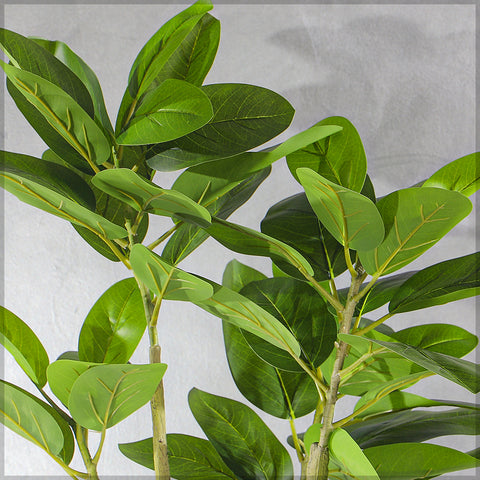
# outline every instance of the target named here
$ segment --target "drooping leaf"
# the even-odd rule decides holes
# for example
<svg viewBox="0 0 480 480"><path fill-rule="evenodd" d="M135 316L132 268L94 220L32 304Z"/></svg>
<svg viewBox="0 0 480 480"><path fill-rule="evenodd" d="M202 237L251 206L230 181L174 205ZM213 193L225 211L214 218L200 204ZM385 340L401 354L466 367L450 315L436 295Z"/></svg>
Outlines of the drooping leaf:
<svg viewBox="0 0 480 480"><path fill-rule="evenodd" d="M138 107L128 127L117 139L117 143L125 145L144 145L170 141L188 134L198 129L207 123L213 116L212 106L206 94L200 89L184 81L175 79L167 79L156 88L152 90L139 102Z"/></svg>
<svg viewBox="0 0 480 480"><path fill-rule="evenodd" d="M302 255L288 245L269 236L246 227L238 225L213 217L211 225L206 230L210 236L226 247L236 252L250 255L271 257L274 260L280 259L288 262L302 272L313 275L312 268Z"/></svg>
<svg viewBox="0 0 480 480"><path fill-rule="evenodd" d="M44 117L50 125L59 134L87 161L92 164L101 164L109 159L111 152L111 146L100 127L95 122L76 101L59 87L39 76L29 72L1 62L0 65L6 73L9 80Z"/></svg>
<svg viewBox="0 0 480 480"><path fill-rule="evenodd" d="M141 294L134 278L128 278L113 285L98 299L88 314L83 324L79 337L78 351L80 360L89 362L102 363L126 363L134 352L145 330L147 324Z"/></svg>
<svg viewBox="0 0 480 480"><path fill-rule="evenodd" d="M46 384L46 370L49 364L49 358L42 344L30 327L14 314L5 308L0 306L0 342L10 353L14 358L18 364L35 384L41 388Z"/></svg>
<svg viewBox="0 0 480 480"><path fill-rule="evenodd" d="M396 291L389 305L389 312L394 313L406 312L443 304L453 301L477 295L480 291L480 283L479 266L480 252L472 254L439 263L426 268L418 272L402 284Z"/></svg>
<svg viewBox="0 0 480 480"><path fill-rule="evenodd" d="M204 392L197 389L192 389L189 394L189 405L195 418L210 441L225 463L238 478L245 480L252 478L267 480L293 480L293 468L291 460L285 448L257 415L248 407L236 401Z"/></svg>
<svg viewBox="0 0 480 480"><path fill-rule="evenodd" d="M98 173L93 177L92 182L95 186L110 195L124 202L129 205L137 211L155 214L165 216L174 216L182 219L186 221L197 223L203 226L208 225L210 220L210 215L205 208L197 204L184 195L176 191L163 189L151 182L141 177L130 169L122 168L116 169L104 170Z"/></svg>
<svg viewBox="0 0 480 480"><path fill-rule="evenodd" d="M130 258L130 262L136 276L151 290L157 295L168 300L175 300L196 302L208 299L213 295L214 290L210 284L196 276L192 275L169 264L160 257L141 244L135 244L131 250Z"/></svg>
<svg viewBox="0 0 480 480"><path fill-rule="evenodd" d="M38 446L51 455L61 459L68 465L73 457L74 445L73 438L70 428L64 419L50 406L21 388L4 381L0 379L0 422L10 429Z"/></svg>
<svg viewBox="0 0 480 480"><path fill-rule="evenodd" d="M343 247L319 222L304 193L300 193L284 199L270 208L261 223L261 232L277 239L296 249L309 262L313 269L315 278L320 281L330 279L330 265L335 276L339 275L346 270L346 266ZM278 266L284 271L296 277L299 273L285 261L278 261Z"/></svg>
<svg viewBox="0 0 480 480"><path fill-rule="evenodd" d="M378 210L373 202L359 193L331 182L309 168L298 168L297 174L300 181L305 190L306 195L313 209L320 221L336 240L343 245L358 251L368 251L373 249L381 243L384 236L384 226Z"/></svg>
<svg viewBox="0 0 480 480"><path fill-rule="evenodd" d="M436 187L459 192L468 197L477 191L480 186L480 151L472 154L462 157L446 165L436 172L428 179L423 183L422 187Z"/></svg>
<svg viewBox="0 0 480 480"><path fill-rule="evenodd" d="M446 447L431 444L415 443L399 443L374 447L366 449L364 453L372 465L374 465L381 480L415 480L421 478L429 478L451 472L456 472L460 470L477 467L480 463L477 459L459 451Z"/></svg>
<svg viewBox="0 0 480 480"><path fill-rule="evenodd" d="M460 193L432 187L408 188L391 193L377 202L377 207L383 219L386 233L383 242L374 250L359 252L360 259L366 271L370 274L380 274L385 275L401 268L413 261L432 246L466 216L472 209L471 202Z"/></svg>
<svg viewBox="0 0 480 480"><path fill-rule="evenodd" d="M301 167L310 168L323 177L332 182L358 192L362 190L366 175L367 164L365 152L359 134L351 122L342 117L329 117L316 124L319 125L337 125L342 127L341 131L334 135L318 141L287 156L287 164L293 176L298 180L296 170Z"/></svg>
<svg viewBox="0 0 480 480"><path fill-rule="evenodd" d="M88 370L81 374L72 386L68 404L69 409L75 421L86 428L99 431L109 428L118 423L147 403L152 397L165 372L167 365L160 363L144 365L102 365Z"/></svg>
<svg viewBox="0 0 480 480"><path fill-rule="evenodd" d="M88 185L84 185L81 179L71 172L67 174L66 169L59 166L52 168L40 159L8 152L1 152L3 163L1 175L4 179L4 188L15 195L22 201L36 207L93 231L110 239L123 238L128 235L125 229L112 223L84 206L87 200L83 194L80 198L75 185L79 186L82 192L88 192ZM34 161L38 166L30 168ZM75 184L65 184L72 180ZM55 176L54 171L59 172Z"/></svg>

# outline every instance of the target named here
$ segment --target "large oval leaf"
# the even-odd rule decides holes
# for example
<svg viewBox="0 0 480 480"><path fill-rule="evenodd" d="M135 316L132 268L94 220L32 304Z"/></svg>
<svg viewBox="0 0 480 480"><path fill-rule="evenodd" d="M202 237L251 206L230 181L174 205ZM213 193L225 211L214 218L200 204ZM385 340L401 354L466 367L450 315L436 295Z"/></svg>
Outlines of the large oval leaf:
<svg viewBox="0 0 480 480"><path fill-rule="evenodd" d="M88 314L83 324L79 337L78 351L80 361L100 363L127 363L137 346L145 330L147 323L141 294L134 278L128 278L113 285L99 298Z"/></svg>
<svg viewBox="0 0 480 480"><path fill-rule="evenodd" d="M312 207L320 221L339 243L347 247L360 251L370 251L380 244L384 236L384 228L382 219L375 205L371 200L359 193L338 185L326 179L309 168L298 168L297 174Z"/></svg>
<svg viewBox="0 0 480 480"><path fill-rule="evenodd" d="M109 428L118 423L147 403L152 397L166 370L167 365L160 363L145 365L102 365L85 371L73 384L68 404L69 409L75 421L86 428L99 431Z"/></svg>
<svg viewBox="0 0 480 480"><path fill-rule="evenodd" d="M358 192L362 190L366 176L367 164L365 152L359 134L351 122L342 117L328 117L316 125L337 125L342 127L341 131L330 137L313 143L287 156L287 164L293 176L298 179L296 172L298 168L303 167L310 168L328 180L332 182Z"/></svg>
<svg viewBox="0 0 480 480"><path fill-rule="evenodd" d="M472 254L439 263L426 268L418 272L402 284L396 291L389 304L389 312L394 313L406 312L443 304L477 295L480 291L480 278L479 274L480 264L480 252Z"/></svg>
<svg viewBox="0 0 480 480"><path fill-rule="evenodd" d="M49 364L49 359L47 353L40 341L30 327L14 314L5 308L0 306L0 313L1 317L0 328L0 342L12 355L18 364L35 384L41 388L47 383L46 370Z"/></svg>
<svg viewBox="0 0 480 480"><path fill-rule="evenodd" d="M192 389L189 394L189 405L195 418L210 441L222 458L225 463L238 478L245 480L252 478L266 480L293 480L293 468L291 460L285 448L257 415L248 407L236 401L204 392L197 389Z"/></svg>
<svg viewBox="0 0 480 480"><path fill-rule="evenodd" d="M369 274L383 275L398 270L414 260L432 246L466 216L470 213L472 206L470 201L464 196L457 192L431 187L401 189L388 195L377 202L377 206L384 223L386 232L384 241L374 250L359 252L361 263Z"/></svg>

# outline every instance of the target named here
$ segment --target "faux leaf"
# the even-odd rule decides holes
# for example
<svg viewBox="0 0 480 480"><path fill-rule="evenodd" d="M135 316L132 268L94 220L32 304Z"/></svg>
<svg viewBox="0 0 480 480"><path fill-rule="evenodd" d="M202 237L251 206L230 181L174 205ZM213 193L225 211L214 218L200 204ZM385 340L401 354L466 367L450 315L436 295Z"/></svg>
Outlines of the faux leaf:
<svg viewBox="0 0 480 480"><path fill-rule="evenodd" d="M117 143L125 145L144 145L170 141L188 134L198 129L207 123L213 116L212 106L208 98L202 90L182 80L167 79L142 99L127 129L117 139Z"/></svg>
<svg viewBox="0 0 480 480"><path fill-rule="evenodd" d="M378 274L385 275L401 268L413 261L432 246L466 216L472 209L471 202L460 193L432 187L401 189L388 195L377 202L377 207L382 217L386 232L383 242L375 250L359 252L360 259L366 271L371 275Z"/></svg>
<svg viewBox="0 0 480 480"><path fill-rule="evenodd" d="M293 480L293 468L291 460L285 448L257 415L248 407L236 401L206 393L196 389L191 389L189 396L189 404L195 418L210 441L225 463L238 478L246 480L252 478L267 480Z"/></svg>
<svg viewBox="0 0 480 480"><path fill-rule="evenodd" d="M252 282L256 281L265 280L267 277L262 273L242 263L235 259L234 259L229 262L225 268L222 279L222 284L229 289L239 292L241 291L243 287Z"/></svg>
<svg viewBox="0 0 480 480"><path fill-rule="evenodd" d="M318 141L287 156L287 164L293 176L298 180L296 172L298 168L303 167L309 168L328 180L334 183L358 192L362 190L366 175L367 164L365 152L359 135L352 123L343 117L328 117L316 125L337 125L342 127L341 131L334 135Z"/></svg>
<svg viewBox="0 0 480 480"><path fill-rule="evenodd" d="M102 363L127 363L138 344L145 330L147 324L141 295L136 282L134 278L128 278L113 285L99 298L88 314L84 322L80 333L78 350L80 360L89 362Z"/></svg>
<svg viewBox="0 0 480 480"><path fill-rule="evenodd" d="M151 399L167 368L165 364L157 363L145 365L102 365L85 371L74 383L70 395L68 406L74 420L85 428L99 431L109 428L118 423L147 403Z"/></svg>
<svg viewBox="0 0 480 480"><path fill-rule="evenodd" d="M135 244L131 250L130 259L131 264L136 276L146 284L149 289L153 291L156 295L168 300L176 300L196 302L208 299L213 296L213 288L209 283L195 276L177 268L167 263L160 257L141 244Z"/></svg>
<svg viewBox="0 0 480 480"><path fill-rule="evenodd" d="M95 186L110 195L124 202L129 205L137 211L142 212L151 213L164 216L175 216L187 221L198 223L204 226L209 224L210 216L207 210L194 202L184 195L176 191L163 189L151 182L141 177L130 169L122 168L116 169L104 170L96 174L92 181Z"/></svg>
<svg viewBox="0 0 480 480"><path fill-rule="evenodd" d="M442 262L424 269L418 272L406 281L398 288L390 302L388 310L392 313L406 312L443 304L453 301L477 295L480 291L479 263L480 252Z"/></svg>
<svg viewBox="0 0 480 480"><path fill-rule="evenodd" d="M422 187L436 187L456 191L468 197L477 191L480 185L480 177L479 173L480 165L480 151L458 159L446 165L436 172L428 179L423 183Z"/></svg>
<svg viewBox="0 0 480 480"><path fill-rule="evenodd" d="M323 177L312 170L307 168L298 168L297 173L298 177L304 188L308 199L319 220L338 242L347 247L360 251L370 251L380 244L384 236L384 226L378 210L373 202L359 193L333 183Z"/></svg>
<svg viewBox="0 0 480 480"><path fill-rule="evenodd" d="M48 356L43 346L35 334L26 323L4 307L0 307L0 342L12 355L18 364L35 384L42 389L46 382L46 370L49 364Z"/></svg>

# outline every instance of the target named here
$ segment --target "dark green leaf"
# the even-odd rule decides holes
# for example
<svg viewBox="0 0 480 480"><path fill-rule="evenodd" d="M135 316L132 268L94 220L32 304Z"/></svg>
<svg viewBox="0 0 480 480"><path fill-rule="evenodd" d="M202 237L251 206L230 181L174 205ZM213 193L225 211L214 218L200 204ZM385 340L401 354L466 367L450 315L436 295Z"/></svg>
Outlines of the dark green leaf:
<svg viewBox="0 0 480 480"><path fill-rule="evenodd" d="M480 291L479 261L480 257L480 252L442 262L424 269L418 272L406 281L398 288L389 305L389 312L394 313L406 312L443 304L453 301L477 295Z"/></svg>
<svg viewBox="0 0 480 480"><path fill-rule="evenodd" d="M377 207L382 217L385 227L385 239L375 250L359 252L361 263L369 274L384 275L399 269L413 261L432 246L468 214L472 208L471 202L460 193L431 187L410 188L397 191L390 194L378 201Z"/></svg>
<svg viewBox="0 0 480 480"><path fill-rule="evenodd" d="M384 236L384 228L382 219L375 205L371 200L357 192L345 188L329 181L310 169L306 168L298 168L297 173L298 177L304 188L308 199L313 209L320 221L336 240L346 247L361 251L369 251L380 244Z"/></svg>
<svg viewBox="0 0 480 480"><path fill-rule="evenodd" d="M189 404L193 414L204 432L225 463L239 479L245 480L253 478L267 480L293 480L293 468L291 460L285 448L268 428L256 413L246 406L236 401L206 393L196 389L191 389L189 396Z"/></svg>
<svg viewBox="0 0 480 480"><path fill-rule="evenodd" d="M128 278L113 285L99 298L86 317L80 333L78 350L80 360L98 363L126 363L134 352L145 330L147 324L141 294L134 278Z"/></svg>
<svg viewBox="0 0 480 480"><path fill-rule="evenodd" d="M166 364L157 363L145 365L102 365L88 370L81 374L73 385L69 399L68 406L74 420L85 428L100 431L111 427L124 419L144 405L151 399L167 368Z"/></svg>
<svg viewBox="0 0 480 480"><path fill-rule="evenodd" d="M342 127L341 131L334 135L321 140L291 154L287 158L287 164L293 176L298 180L296 172L299 167L308 167L323 177L332 182L358 192L362 190L366 175L367 164L365 152L359 135L352 123L343 117L329 117L316 124L319 125L337 125Z"/></svg>
<svg viewBox="0 0 480 480"><path fill-rule="evenodd" d="M0 342L10 353L14 358L18 364L35 384L41 388L46 384L46 370L49 364L49 358L42 344L30 327L14 314L5 308L0 306Z"/></svg>
<svg viewBox="0 0 480 480"><path fill-rule="evenodd" d="M427 187L435 187L442 188L459 192L468 197L477 191L480 185L480 151L458 159L446 165L436 172L428 179L424 182L422 186Z"/></svg>
<svg viewBox="0 0 480 480"><path fill-rule="evenodd" d="M225 268L222 279L222 284L226 287L237 292L241 291L243 287L252 282L256 281L265 280L267 277L262 273L242 263L235 259L234 259L229 262Z"/></svg>

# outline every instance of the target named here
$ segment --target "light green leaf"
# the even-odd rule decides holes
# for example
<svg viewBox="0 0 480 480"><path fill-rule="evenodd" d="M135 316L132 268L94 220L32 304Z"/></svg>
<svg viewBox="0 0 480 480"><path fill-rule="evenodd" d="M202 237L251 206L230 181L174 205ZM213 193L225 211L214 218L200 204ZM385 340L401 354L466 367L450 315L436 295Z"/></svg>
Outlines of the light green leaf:
<svg viewBox="0 0 480 480"><path fill-rule="evenodd" d="M367 164L365 152L359 135L352 123L343 117L329 117L316 124L319 125L337 125L342 127L341 131L334 135L318 141L288 155L287 164L293 176L298 180L296 172L298 168L303 167L309 168L328 180L334 183L358 192L362 190L366 176Z"/></svg>
<svg viewBox="0 0 480 480"><path fill-rule="evenodd" d="M235 258L229 262L225 268L222 279L222 284L226 287L239 293L241 289L248 284L255 281L264 280L268 278L262 273L247 265L243 264L237 260Z"/></svg>
<svg viewBox="0 0 480 480"><path fill-rule="evenodd" d="M298 177L304 188L308 199L319 220L338 242L347 247L360 251L370 251L380 244L384 236L384 228L382 219L375 205L371 200L357 192L348 189L331 182L309 168L298 168L297 173Z"/></svg>
<svg viewBox="0 0 480 480"><path fill-rule="evenodd" d="M141 101L128 127L117 139L117 143L125 145L144 145L170 141L188 134L198 129L207 123L213 117L213 111L210 101L202 90L182 80L167 79L155 89L150 91Z"/></svg>
<svg viewBox="0 0 480 480"><path fill-rule="evenodd" d="M460 470L478 467L480 463L477 459L466 454L453 449L437 445L418 443L399 443L368 448L364 453L372 465L374 465L381 480L416 480L420 478L429 478L451 472L456 472Z"/></svg>
<svg viewBox="0 0 480 480"><path fill-rule="evenodd" d="M164 261L161 257L151 251L146 247L140 244L137 244L132 247L130 257L130 262L136 276L151 290L157 295L168 300L175 300L196 302L208 299L213 296L213 288L209 283L195 276L173 266Z"/></svg>
<svg viewBox="0 0 480 480"><path fill-rule="evenodd" d="M377 202L377 206L384 223L386 232L384 241L374 250L359 252L360 259L366 271L370 274L385 275L401 268L413 261L432 246L465 217L469 214L472 208L471 202L461 193L430 187L408 188L391 193Z"/></svg>
<svg viewBox="0 0 480 480"><path fill-rule="evenodd" d="M458 159L446 165L436 172L428 179L423 183L422 187L435 187L442 188L459 192L468 197L477 191L480 186L480 151Z"/></svg>
<svg viewBox="0 0 480 480"><path fill-rule="evenodd" d="M18 364L35 384L41 388L46 384L46 370L49 364L49 358L43 346L35 334L26 323L14 314L5 308L0 306L0 342L12 355Z"/></svg>
<svg viewBox="0 0 480 480"><path fill-rule="evenodd" d="M123 168L104 170L98 173L93 177L92 182L95 186L110 195L126 203L139 212L153 213L157 215L178 217L184 220L200 224L203 226L208 225L210 220L210 215L205 208L197 204L184 195L176 191L163 189L151 182L141 177L130 169Z"/></svg>
<svg viewBox="0 0 480 480"><path fill-rule="evenodd" d="M406 312L443 304L476 295L480 293L480 283L479 268L480 252L442 262L424 269L418 272L402 284L396 291L389 305L389 313L395 313Z"/></svg>
<svg viewBox="0 0 480 480"><path fill-rule="evenodd" d="M127 363L137 346L145 330L147 323L141 294L134 278L127 278L113 285L99 298L88 314L83 324L79 337L78 351L80 360L98 363Z"/></svg>
<svg viewBox="0 0 480 480"><path fill-rule="evenodd" d="M69 409L75 421L86 428L99 431L109 428L118 423L140 408L151 399L167 368L165 364L157 363L145 365L102 365L85 371L73 384L68 404Z"/></svg>
<svg viewBox="0 0 480 480"><path fill-rule="evenodd" d="M195 418L210 441L225 463L237 477L244 480L252 478L266 480L293 480L293 468L291 460L285 448L268 428L258 415L248 407L239 402L203 392L197 389L192 389L189 394L189 405Z"/></svg>

